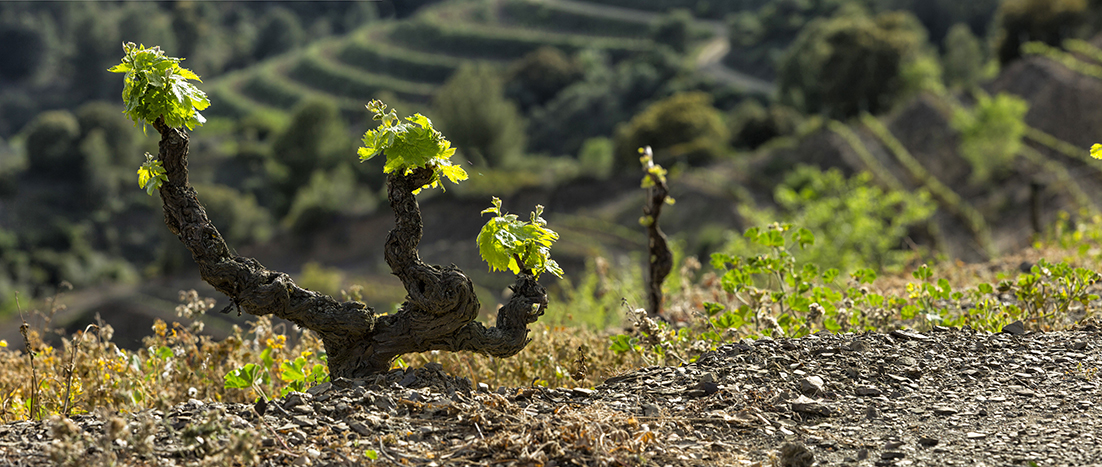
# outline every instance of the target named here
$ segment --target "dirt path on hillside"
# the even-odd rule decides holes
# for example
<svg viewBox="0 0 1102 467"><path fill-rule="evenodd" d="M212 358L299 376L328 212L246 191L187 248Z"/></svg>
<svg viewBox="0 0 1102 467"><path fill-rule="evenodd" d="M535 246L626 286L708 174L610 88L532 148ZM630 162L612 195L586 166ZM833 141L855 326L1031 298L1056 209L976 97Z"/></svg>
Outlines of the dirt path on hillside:
<svg viewBox="0 0 1102 467"><path fill-rule="evenodd" d="M1102 395L1100 333L1092 325L1074 332L995 334L946 329L924 333L896 331L887 334L819 335L798 339L762 339L729 344L684 367L653 367L614 377L594 389L501 388L471 387L468 379L451 377L432 364L417 370L398 370L371 380L337 380L265 405L224 404L194 400L165 412L151 411L120 417L104 414L75 417L72 422L17 422L0 425L0 464L36 466L69 460L84 466L111 459L123 464L190 465L238 462L268 465L357 464L373 461L380 465L774 465L797 466L826 465L1092 465L1102 460Z"/></svg>

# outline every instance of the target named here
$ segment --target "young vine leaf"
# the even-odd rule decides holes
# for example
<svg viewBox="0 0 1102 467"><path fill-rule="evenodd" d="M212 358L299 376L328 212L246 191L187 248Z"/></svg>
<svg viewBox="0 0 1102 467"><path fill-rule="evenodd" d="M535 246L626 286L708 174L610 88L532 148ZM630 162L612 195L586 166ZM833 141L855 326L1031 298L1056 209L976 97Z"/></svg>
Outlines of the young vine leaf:
<svg viewBox="0 0 1102 467"><path fill-rule="evenodd" d="M417 168L428 167L433 169L433 179L422 188L443 187L440 177L445 177L453 183L468 179L466 171L451 162L450 158L456 151L440 132L434 129L430 120L419 113L408 117L403 122L392 108L388 113L386 104L378 100L374 100L365 107L374 114L373 119L380 121L380 126L366 132L362 139L365 146L357 149L361 161L367 161L380 154L385 154L384 174L399 171L406 175Z"/></svg>
<svg viewBox="0 0 1102 467"><path fill-rule="evenodd" d="M550 258L550 247L558 238L558 234L546 227L546 221L542 218L543 206L537 205L528 222L520 221L515 214L507 214L501 210L501 199L493 197L491 207L483 210L482 214L494 214L477 236L477 242L481 256L489 264L491 271L509 270L518 275L522 268L531 270L536 279L544 272L549 272L558 277L562 277L563 271L555 261Z"/></svg>
<svg viewBox="0 0 1102 467"><path fill-rule="evenodd" d="M152 193L160 187L162 183L168 180L164 169L160 161L156 159L150 154L146 152L146 162L141 165L137 171L139 187L146 190L148 195L152 196Z"/></svg>
<svg viewBox="0 0 1102 467"><path fill-rule="evenodd" d="M116 73L125 73L122 97L125 104L125 114L137 124L141 123L144 133L146 124L161 117L167 126L177 128L185 126L190 130L205 123L205 119L199 112L210 105L206 94L187 80L195 80L201 82L200 77L190 70L179 66L180 58L169 57L157 46L149 48L131 43L123 43L124 55L121 63L107 70Z"/></svg>

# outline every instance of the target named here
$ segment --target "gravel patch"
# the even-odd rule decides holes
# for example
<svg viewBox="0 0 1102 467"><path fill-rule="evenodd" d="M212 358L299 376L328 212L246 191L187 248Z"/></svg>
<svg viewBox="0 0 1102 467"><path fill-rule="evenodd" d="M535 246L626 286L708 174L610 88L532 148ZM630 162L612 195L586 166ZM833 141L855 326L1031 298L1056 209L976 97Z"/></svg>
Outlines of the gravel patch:
<svg viewBox="0 0 1102 467"><path fill-rule="evenodd" d="M819 334L797 339L757 339L728 344L684 367L649 367L611 378L596 388L491 388L443 373L438 365L396 371L368 380L335 380L264 404L222 404L193 400L168 410L121 415L101 413L45 422L17 422L0 425L0 463L10 465L52 465L65 462L67 452L77 451L82 461L113 458L122 464L189 465L232 461L265 465L359 464L374 461L386 465L772 465L795 466L828 465L1102 465L1101 380L1097 372L1102 362L1098 329L1090 327L1074 331L1041 333L1019 332L994 334L944 328L922 333L911 331L841 335Z"/></svg>

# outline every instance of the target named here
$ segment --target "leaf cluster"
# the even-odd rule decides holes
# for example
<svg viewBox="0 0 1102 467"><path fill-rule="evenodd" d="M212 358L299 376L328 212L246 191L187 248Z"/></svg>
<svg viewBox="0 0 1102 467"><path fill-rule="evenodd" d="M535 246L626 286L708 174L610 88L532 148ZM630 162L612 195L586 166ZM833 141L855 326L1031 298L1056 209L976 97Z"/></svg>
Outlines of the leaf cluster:
<svg viewBox="0 0 1102 467"><path fill-rule="evenodd" d="M123 43L124 55L121 63L109 69L113 73L125 73L122 97L126 107L124 112L135 124L142 123L144 132L146 123L162 118L167 126L177 128L186 126L190 130L205 123L205 119L199 112L210 105L206 94L187 80L201 81L197 74L179 65L182 58L169 57L157 46L149 48L131 43Z"/></svg>
<svg viewBox="0 0 1102 467"><path fill-rule="evenodd" d="M146 160L137 170L139 187L147 191L147 194L151 196L153 192L159 188L163 182L168 181L166 173L160 160L155 159L151 154L146 153Z"/></svg>
<svg viewBox="0 0 1102 467"><path fill-rule="evenodd" d="M433 168L433 176L430 182L423 187L434 188L438 186L442 188L441 177L445 177L454 183L468 179L466 171L451 162L450 158L456 151L440 132L434 129L430 120L419 113L401 120L394 110L387 111L387 105L378 100L374 100L365 107L374 114L373 119L380 122L379 127L367 131L362 138L365 147L358 148L358 154L362 162L381 154L385 154L384 174L399 171L404 174L410 174L415 168L428 167Z"/></svg>
<svg viewBox="0 0 1102 467"><path fill-rule="evenodd" d="M550 246L559 238L558 234L546 226L546 221L541 217L543 206L537 205L528 222L520 221L516 214L507 214L501 210L501 200L495 196L492 200L493 206L482 211L482 214L495 214L483 227L477 237L477 242L481 256L489 265L491 270L509 270L518 275L522 269L531 270L536 279L544 272L550 272L557 277L562 277L563 272L560 266L550 258Z"/></svg>

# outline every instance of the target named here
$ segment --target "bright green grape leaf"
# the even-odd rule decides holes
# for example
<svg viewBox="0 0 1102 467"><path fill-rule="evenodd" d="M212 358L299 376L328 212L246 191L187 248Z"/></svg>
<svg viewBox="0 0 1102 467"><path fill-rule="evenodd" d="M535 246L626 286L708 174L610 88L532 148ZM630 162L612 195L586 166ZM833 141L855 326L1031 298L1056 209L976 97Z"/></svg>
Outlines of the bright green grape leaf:
<svg viewBox="0 0 1102 467"><path fill-rule="evenodd" d="M247 388L255 384L267 384L267 373L263 371L258 365L250 363L240 368L234 370L228 373L224 377L224 388Z"/></svg>
<svg viewBox="0 0 1102 467"><path fill-rule="evenodd" d="M300 381L304 381L306 377L303 371L306 362L303 357L299 357L294 361L285 361L281 363L281 369L280 376L282 380L287 382Z"/></svg>
<svg viewBox="0 0 1102 467"><path fill-rule="evenodd" d="M538 205L527 223L519 220L516 215L504 213L501 209L501 199L494 197L490 208L483 210L482 214L495 214L482 229L476 240L481 255L492 271L509 270L516 274L520 273L522 267L531 270L536 279L544 272L550 272L561 279L563 273L562 269L550 256L550 248L559 235L546 227L546 222L541 216L544 207Z"/></svg>
<svg viewBox="0 0 1102 467"><path fill-rule="evenodd" d="M379 127L367 131L362 138L364 145L357 152L361 161L366 161L385 153L384 174L396 171L407 174L417 168L430 167L434 170L433 178L424 188L444 187L439 180L443 177L454 183L467 179L468 175L462 168L449 161L456 150L440 132L434 129L430 120L421 114L415 114L400 120L394 110L387 111L387 106L380 101L374 100L366 107L375 114L373 119L380 122Z"/></svg>
<svg viewBox="0 0 1102 467"><path fill-rule="evenodd" d="M137 171L139 187L144 188L149 196L160 187L162 183L168 181L166 173L160 161L156 159L150 154L146 152L146 162L141 165Z"/></svg>
<svg viewBox="0 0 1102 467"><path fill-rule="evenodd" d="M107 70L116 73L124 73L124 87L122 95L125 106L125 113L136 125L141 124L144 132L146 124L162 117L166 125L173 128L186 127L190 130L205 123L205 119L199 112L210 105L207 95L188 81L193 80L202 82L197 74L179 65L183 58L168 57L159 47L146 48L143 44L123 43L124 55L121 63Z"/></svg>
<svg viewBox="0 0 1102 467"><path fill-rule="evenodd" d="M1090 154L1092 158L1098 159L1102 159L1102 144L1096 143L1090 148Z"/></svg>

